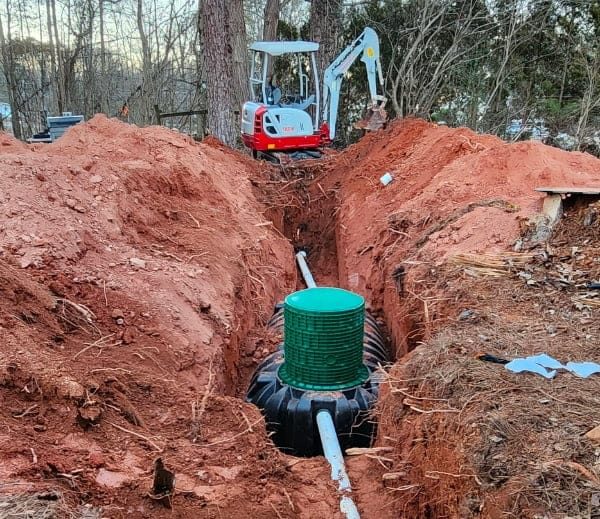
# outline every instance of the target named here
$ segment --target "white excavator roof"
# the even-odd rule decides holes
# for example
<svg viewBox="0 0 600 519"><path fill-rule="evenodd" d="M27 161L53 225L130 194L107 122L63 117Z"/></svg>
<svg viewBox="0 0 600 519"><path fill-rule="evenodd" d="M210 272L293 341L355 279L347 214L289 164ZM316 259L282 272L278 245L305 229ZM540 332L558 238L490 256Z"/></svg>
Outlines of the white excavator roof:
<svg viewBox="0 0 600 519"><path fill-rule="evenodd" d="M290 53L316 52L319 48L319 44L314 42L302 41L258 41L260 42L255 42L250 46L250 50L261 52L264 52L272 56L277 56Z"/></svg>

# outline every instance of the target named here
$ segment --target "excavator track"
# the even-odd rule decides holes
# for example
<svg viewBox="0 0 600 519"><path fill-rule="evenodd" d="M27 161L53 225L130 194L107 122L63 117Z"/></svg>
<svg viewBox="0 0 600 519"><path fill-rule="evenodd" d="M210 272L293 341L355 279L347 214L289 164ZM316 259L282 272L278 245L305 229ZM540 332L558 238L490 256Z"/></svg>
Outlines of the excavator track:
<svg viewBox="0 0 600 519"><path fill-rule="evenodd" d="M317 150L296 150L292 152L269 152L253 150L253 158L266 161L278 165L284 165L296 161L310 159L319 159L323 155Z"/></svg>

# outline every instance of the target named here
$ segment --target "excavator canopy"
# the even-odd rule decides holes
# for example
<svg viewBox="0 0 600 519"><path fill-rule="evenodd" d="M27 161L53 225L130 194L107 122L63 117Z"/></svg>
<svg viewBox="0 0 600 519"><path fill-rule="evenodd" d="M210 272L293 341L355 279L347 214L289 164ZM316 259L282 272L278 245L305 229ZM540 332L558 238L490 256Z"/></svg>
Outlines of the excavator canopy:
<svg viewBox="0 0 600 519"><path fill-rule="evenodd" d="M250 50L259 52L263 52L272 56L278 56L290 53L296 53L315 52L319 50L319 43L304 41L260 41L254 43L250 46Z"/></svg>

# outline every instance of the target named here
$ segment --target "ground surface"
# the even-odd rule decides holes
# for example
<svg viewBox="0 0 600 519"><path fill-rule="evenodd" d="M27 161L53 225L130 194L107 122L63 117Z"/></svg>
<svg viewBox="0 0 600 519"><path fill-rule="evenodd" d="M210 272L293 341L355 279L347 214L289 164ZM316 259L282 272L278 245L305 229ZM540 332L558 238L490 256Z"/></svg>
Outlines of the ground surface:
<svg viewBox="0 0 600 519"><path fill-rule="evenodd" d="M586 517L600 514L595 444L582 435L599 423L596 379L579 380L568 374L550 382L532 375L510 375L500 366L475 360L480 352L508 357L546 352L562 360L598 360L597 294L585 291L585 282L599 279L600 228L592 198L567 202L567 213L549 245L532 240L544 196L533 189L539 186L600 186L600 162L588 154L566 153L534 142L507 144L493 137L477 135L466 129L451 129L411 120L397 123L324 161L299 165L295 184L297 193L289 200L292 228L287 231L298 248L308 246L317 275L366 295L375 313L385 322L398 352L379 411L378 453L349 460L351 478L355 483L360 507L366 517L565 517ZM378 180L386 172L391 172L395 180L384 188ZM292 206L310 206L308 214Z"/></svg>
<svg viewBox="0 0 600 519"><path fill-rule="evenodd" d="M254 366L278 343L263 328L275 302L302 284L294 272L293 249L306 249L318 284L338 285L362 293L390 336L397 355L376 414L380 424L375 451L347 458L355 495L363 517L592 517L600 514L599 450L584 434L600 423L597 379L580 380L561 372L554 381L508 373L502 366L477 360L479 352L508 358L544 351L562 360L598 360L597 291L585 291L585 282L599 278L600 218L593 199L571 200L549 244L531 238L544 197L533 189L539 185L600 186L600 161L582 153L567 153L535 143L506 144L495 138L410 120L399 122L326 159L270 168L211 141L199 144L162 128L140 129L98 116L50 146L27 147L0 134L0 495L0 517L27 517L27 510L44 517L337 517L337 499L324 459L297 460L280 454L268 439L259 412L241 399ZM176 490L170 506L149 497L154 463L159 456L176 476ZM385 171L395 176L387 187L378 182Z"/></svg>

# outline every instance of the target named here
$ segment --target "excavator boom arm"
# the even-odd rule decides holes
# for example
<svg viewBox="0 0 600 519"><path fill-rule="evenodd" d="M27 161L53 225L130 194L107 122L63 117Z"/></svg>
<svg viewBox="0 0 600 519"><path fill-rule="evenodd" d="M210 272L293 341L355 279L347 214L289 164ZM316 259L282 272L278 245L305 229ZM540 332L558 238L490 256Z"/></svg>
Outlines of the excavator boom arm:
<svg viewBox="0 0 600 519"><path fill-rule="evenodd" d="M368 27L330 64L326 70L324 76L323 101L323 120L329 125L330 139L333 140L335 136L341 86L344 75L362 53L361 61L365 64L370 92L372 110L382 110L386 100L383 96L378 94L377 82L383 93L383 77L380 60L379 39L375 31Z"/></svg>

